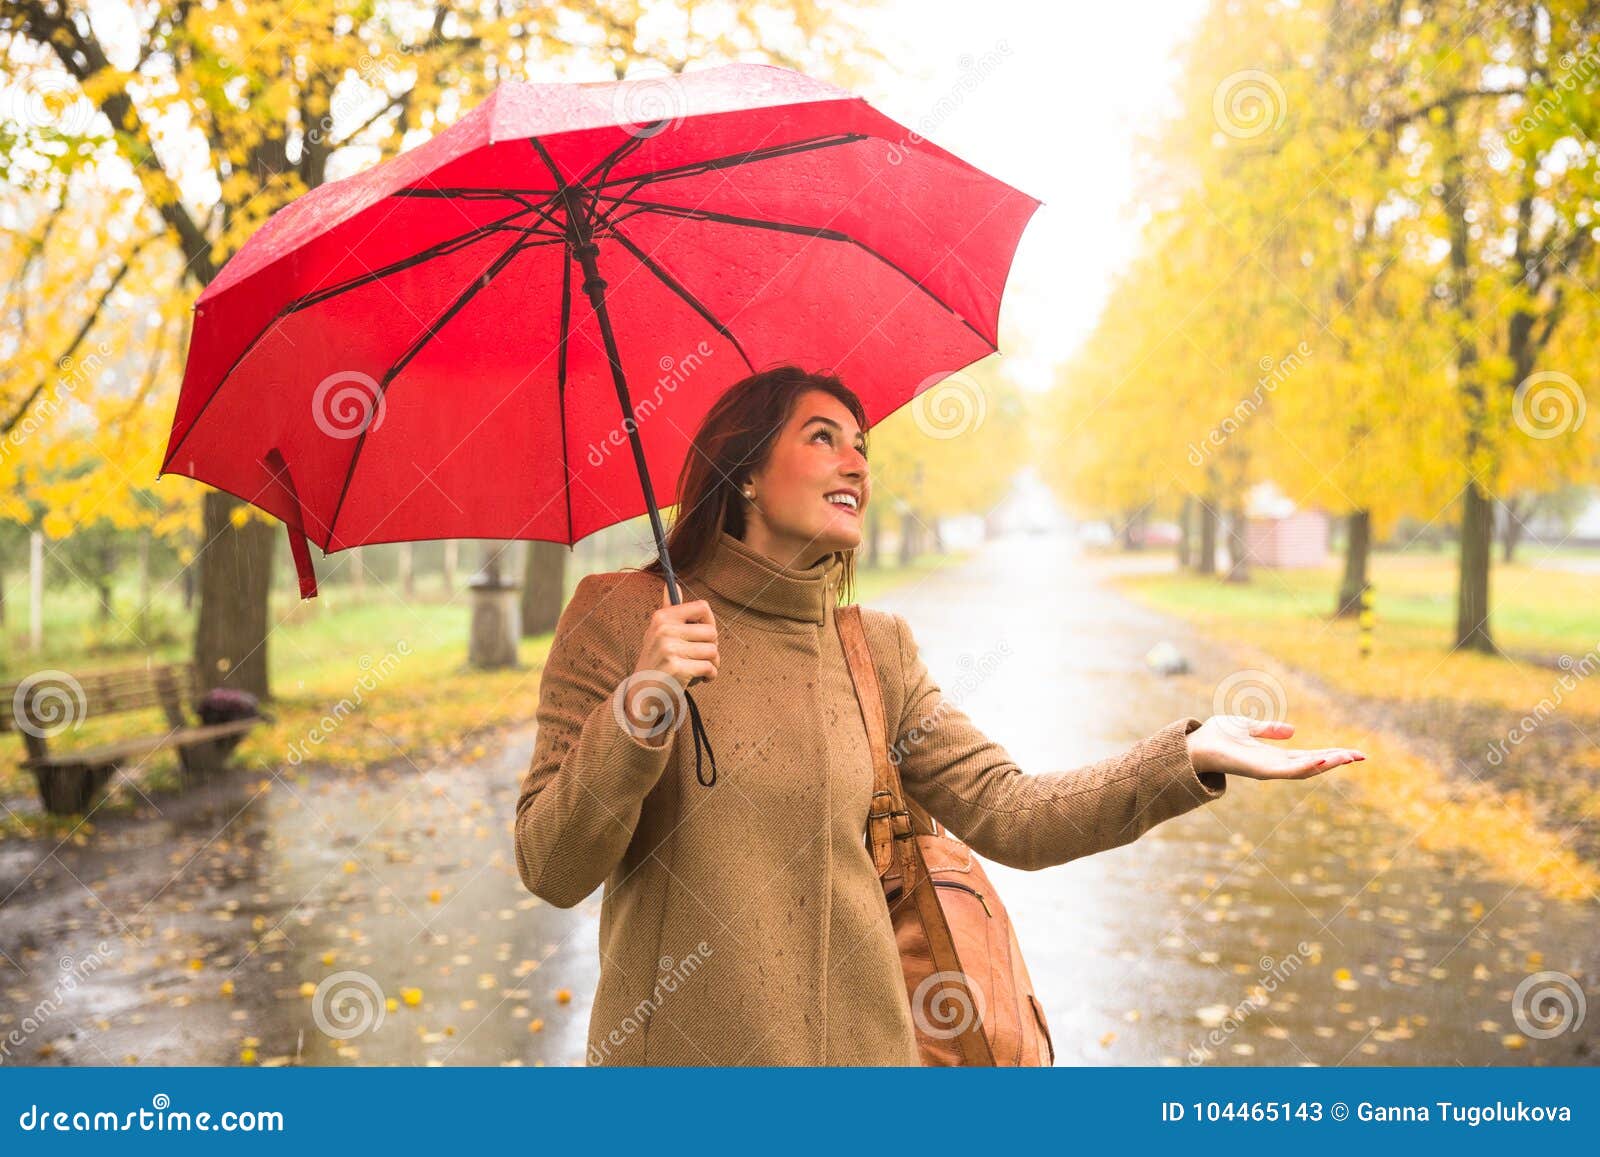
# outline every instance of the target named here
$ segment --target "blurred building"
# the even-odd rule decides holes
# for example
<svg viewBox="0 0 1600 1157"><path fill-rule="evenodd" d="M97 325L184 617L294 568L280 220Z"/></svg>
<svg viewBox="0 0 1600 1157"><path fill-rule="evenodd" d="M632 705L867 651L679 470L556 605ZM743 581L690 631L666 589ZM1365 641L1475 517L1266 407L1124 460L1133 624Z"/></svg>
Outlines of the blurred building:
<svg viewBox="0 0 1600 1157"><path fill-rule="evenodd" d="M1286 569L1324 566L1328 562L1331 522L1325 510L1299 508L1270 483L1263 483L1252 489L1247 506L1245 543L1250 563L1257 566Z"/></svg>

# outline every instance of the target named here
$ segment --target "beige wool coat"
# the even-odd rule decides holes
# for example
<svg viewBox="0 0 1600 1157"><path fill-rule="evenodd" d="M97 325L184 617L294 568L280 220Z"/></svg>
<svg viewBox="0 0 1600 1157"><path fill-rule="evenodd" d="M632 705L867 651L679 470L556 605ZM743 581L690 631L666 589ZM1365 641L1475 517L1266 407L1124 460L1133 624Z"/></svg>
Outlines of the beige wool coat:
<svg viewBox="0 0 1600 1157"><path fill-rule="evenodd" d="M634 570L583 578L559 620L540 690L536 747L516 804L515 855L524 886L551 904L571 908L604 883L599 935L601 971L589 1025L587 1063L631 1065L917 1065L918 1052L889 912L863 836L874 775L862 718L833 620L841 568L835 561L803 570L781 567L725 532L706 566L681 580L685 600L708 599L718 627L719 676L691 690L717 758L717 781L709 789L696 780L693 736L687 719L660 749L623 730L611 699L637 662L647 621L661 605L662 579ZM1226 776L1195 773L1184 739L1200 720L1178 719L1117 756L1071 771L1027 775L939 691L903 617L862 609L905 791L989 861L1036 870L1128 843L1162 821L1223 796Z"/></svg>

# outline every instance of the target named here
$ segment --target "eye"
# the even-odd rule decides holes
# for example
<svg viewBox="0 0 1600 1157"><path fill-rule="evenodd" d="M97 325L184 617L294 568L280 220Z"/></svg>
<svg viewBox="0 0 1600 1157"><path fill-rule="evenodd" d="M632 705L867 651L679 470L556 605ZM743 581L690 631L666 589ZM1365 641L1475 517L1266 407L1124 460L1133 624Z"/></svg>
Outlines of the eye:
<svg viewBox="0 0 1600 1157"><path fill-rule="evenodd" d="M831 444L833 440L832 431L826 428L820 428L813 436L813 440L819 437L827 439ZM864 443L858 442L855 448L862 453L863 457L867 457L867 449Z"/></svg>

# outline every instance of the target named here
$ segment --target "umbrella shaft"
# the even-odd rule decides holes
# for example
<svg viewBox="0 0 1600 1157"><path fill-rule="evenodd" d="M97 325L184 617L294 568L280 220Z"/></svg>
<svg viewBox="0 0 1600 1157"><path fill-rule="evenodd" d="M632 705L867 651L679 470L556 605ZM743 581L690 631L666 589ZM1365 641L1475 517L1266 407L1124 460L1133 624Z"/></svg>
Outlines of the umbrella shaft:
<svg viewBox="0 0 1600 1157"><path fill-rule="evenodd" d="M614 383L624 415L624 422L641 482L658 554L672 604L680 604L682 599L667 547L665 534L632 408L625 377L605 301L605 281L600 275L597 258L598 248L593 239L587 218L572 188L564 190L571 233L567 246L579 261L584 273L583 289L592 303L601 332Z"/></svg>

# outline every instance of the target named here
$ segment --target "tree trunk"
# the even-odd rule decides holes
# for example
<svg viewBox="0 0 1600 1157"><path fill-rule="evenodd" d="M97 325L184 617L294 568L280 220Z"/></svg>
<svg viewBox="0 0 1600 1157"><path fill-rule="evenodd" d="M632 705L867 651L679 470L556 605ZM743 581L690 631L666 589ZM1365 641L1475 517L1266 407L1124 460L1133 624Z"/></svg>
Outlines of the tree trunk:
<svg viewBox="0 0 1600 1157"><path fill-rule="evenodd" d="M1121 546L1124 551L1136 551L1141 548L1142 540L1137 532L1140 518L1139 510L1133 510L1124 520L1120 537L1121 541Z"/></svg>
<svg viewBox="0 0 1600 1157"><path fill-rule="evenodd" d="M882 533L881 509L875 503L868 506L866 546L866 566L875 569L881 565Z"/></svg>
<svg viewBox="0 0 1600 1157"><path fill-rule="evenodd" d="M112 618L113 574L116 564L116 555L112 543L108 541L99 548L94 579L94 584L99 604L96 611L97 621L104 626Z"/></svg>
<svg viewBox="0 0 1600 1157"><path fill-rule="evenodd" d="M447 599L455 592L456 584L456 573L458 565L459 544L458 540L450 539L444 543L443 572L443 578L444 594Z"/></svg>
<svg viewBox="0 0 1600 1157"><path fill-rule="evenodd" d="M565 601L565 583L568 548L562 544L540 541L530 541L526 544L524 574L521 593L521 635L526 638L554 631Z"/></svg>
<svg viewBox="0 0 1600 1157"><path fill-rule="evenodd" d="M139 531L137 559L138 579L138 587L136 621L142 634L146 632L150 608L151 588L150 558L152 531L146 526Z"/></svg>
<svg viewBox="0 0 1600 1157"><path fill-rule="evenodd" d="M1456 647L1491 653L1495 650L1489 626L1489 588L1490 560L1493 535L1491 501L1473 480L1464 492L1463 499L1457 604Z"/></svg>
<svg viewBox="0 0 1600 1157"><path fill-rule="evenodd" d="M398 554L398 565L400 585L403 597L410 601L415 595L415 544L411 542L402 542Z"/></svg>
<svg viewBox="0 0 1600 1157"><path fill-rule="evenodd" d="M361 547L355 547L348 550L349 560L348 566L355 602L359 605L365 601L366 584L365 579L365 570Z"/></svg>
<svg viewBox="0 0 1600 1157"><path fill-rule="evenodd" d="M1363 509L1349 513L1347 520L1347 538L1344 571L1335 612L1336 617L1346 617L1358 615L1361 609L1361 597L1369 584L1369 565L1371 526L1369 510Z"/></svg>
<svg viewBox="0 0 1600 1157"><path fill-rule="evenodd" d="M1194 504L1193 495L1185 494L1180 508L1178 520L1180 533L1177 545L1177 561L1180 570L1187 570L1191 565L1192 557L1191 526Z"/></svg>
<svg viewBox="0 0 1600 1157"><path fill-rule="evenodd" d="M1244 583L1250 581L1251 575L1248 544L1248 522L1242 494L1235 500L1227 520L1229 539L1229 567L1224 580L1230 583Z"/></svg>
<svg viewBox="0 0 1600 1157"><path fill-rule="evenodd" d="M1441 202L1446 210L1454 304L1460 316L1460 330L1468 335L1456 349L1456 369L1466 428L1465 457L1469 479L1463 494L1458 571L1457 614L1455 648L1489 652L1494 650L1488 622L1489 566L1493 535L1492 508L1488 495L1480 488L1477 472L1486 422L1485 397L1477 346L1471 335L1475 332L1474 299L1469 250L1471 230L1465 215L1469 203L1458 145L1445 158ZM1444 120L1453 143L1458 132L1453 109L1445 109Z"/></svg>
<svg viewBox="0 0 1600 1157"><path fill-rule="evenodd" d="M203 526L207 545L198 559L200 608L196 629L194 651L201 691L223 685L251 692L264 701L269 699L267 623L276 526L255 517L236 529L231 522L231 513L243 503L223 490L208 490L203 496Z"/></svg>
<svg viewBox="0 0 1600 1157"><path fill-rule="evenodd" d="M1526 523L1533 515L1538 506L1538 499L1535 495L1524 502L1518 502L1514 498L1501 501L1501 506L1504 518L1501 528L1502 561L1508 565L1514 561L1515 551L1525 531Z"/></svg>
<svg viewBox="0 0 1600 1157"><path fill-rule="evenodd" d="M1217 515L1214 501L1203 499L1199 502L1200 512L1200 531L1199 556L1196 562L1196 572L1201 575L1215 576L1217 568Z"/></svg>
<svg viewBox="0 0 1600 1157"><path fill-rule="evenodd" d="M30 532L29 576L30 588L30 621L29 625L30 651L36 654L43 648L44 538L42 531L35 530Z"/></svg>
<svg viewBox="0 0 1600 1157"><path fill-rule="evenodd" d="M898 563L902 567L910 566L915 557L915 537L917 521L914 513L908 505L902 516Z"/></svg>

